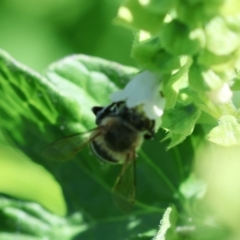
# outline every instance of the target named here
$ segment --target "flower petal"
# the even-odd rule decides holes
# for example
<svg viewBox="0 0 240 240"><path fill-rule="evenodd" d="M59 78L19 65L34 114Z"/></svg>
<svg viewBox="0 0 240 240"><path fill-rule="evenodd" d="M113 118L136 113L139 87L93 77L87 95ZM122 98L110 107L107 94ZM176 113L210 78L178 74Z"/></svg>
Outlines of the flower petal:
<svg viewBox="0 0 240 240"><path fill-rule="evenodd" d="M143 109L146 115L150 119L156 119L162 116L165 103L165 99L160 95L160 82L159 77L155 74L148 71L144 71L139 74L132 79L126 86L123 90L113 93L110 97L112 102L125 101L128 108L132 108L143 104Z"/></svg>

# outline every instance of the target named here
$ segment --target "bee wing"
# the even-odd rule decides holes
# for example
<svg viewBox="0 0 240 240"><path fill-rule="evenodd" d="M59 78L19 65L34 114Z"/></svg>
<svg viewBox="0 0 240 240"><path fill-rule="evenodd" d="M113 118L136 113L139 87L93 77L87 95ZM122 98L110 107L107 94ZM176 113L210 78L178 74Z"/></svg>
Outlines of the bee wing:
<svg viewBox="0 0 240 240"><path fill-rule="evenodd" d="M43 150L42 155L49 159L57 161L66 161L71 159L72 158L81 150L88 144L88 142L95 138L99 133L99 129L97 127L96 129L92 129L91 131L84 133L78 133L65 137L54 142L49 145Z"/></svg>
<svg viewBox="0 0 240 240"><path fill-rule="evenodd" d="M133 159L131 160L126 160L123 165L122 169L119 176L118 177L113 188L114 200L118 207L124 212L129 212L131 211L134 204L135 196L135 160Z"/></svg>

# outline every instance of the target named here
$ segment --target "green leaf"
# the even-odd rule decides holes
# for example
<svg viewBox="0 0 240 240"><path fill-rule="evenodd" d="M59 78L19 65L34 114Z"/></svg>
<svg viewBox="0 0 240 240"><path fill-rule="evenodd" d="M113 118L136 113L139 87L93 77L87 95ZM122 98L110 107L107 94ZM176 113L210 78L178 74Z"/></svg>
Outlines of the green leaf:
<svg viewBox="0 0 240 240"><path fill-rule="evenodd" d="M219 13L219 8L223 2L225 0L214 0L210 1L200 0L188 0L186 1L178 1L177 8L176 8L178 16L180 21L183 22L189 26L198 26L203 23L201 22L206 22Z"/></svg>
<svg viewBox="0 0 240 240"><path fill-rule="evenodd" d="M174 240L178 239L175 229L176 227L176 223L178 218L178 214L176 209L175 206L171 205L173 206L167 208L164 213L163 217L160 223L159 230L157 234L154 239L155 240Z"/></svg>
<svg viewBox="0 0 240 240"><path fill-rule="evenodd" d="M218 16L214 18L207 24L205 28L206 40L206 49L214 54L222 56L223 55L227 55L232 53L239 47L240 43L239 38L239 34L229 29L224 20L224 19Z"/></svg>
<svg viewBox="0 0 240 240"><path fill-rule="evenodd" d="M216 74L213 70L205 68L205 67L195 64L194 64L190 67L189 74L189 83L190 87L196 91L200 92L213 90L215 89L219 89L223 84L224 83L220 76Z"/></svg>
<svg viewBox="0 0 240 240"><path fill-rule="evenodd" d="M178 94L178 92L174 89L172 87L168 86L164 92L164 96L166 96L166 109L169 108L173 108L175 105L177 100Z"/></svg>
<svg viewBox="0 0 240 240"><path fill-rule="evenodd" d="M57 64L53 64L46 73L46 78L20 64L3 51L0 51L0 91L1 95L0 108L3 117L0 120L0 126L8 139L25 151L31 158L40 163L52 171L56 164L48 161L40 155L45 146L50 142L67 134L79 132L95 127L93 116L91 112L91 107L95 105L102 105L109 104L108 95L119 87L116 86L123 86L136 71L136 69L121 66L121 65L94 58L90 58L86 56L72 56L61 61ZM7 171L1 175L3 183L8 179L8 184L2 184L2 191L11 195L37 201L45 206L49 209L62 215L65 214L66 210L60 188L47 172L31 163L22 156L11 154L3 163L10 174L6 176ZM22 179L21 183L16 179ZM112 83L108 77L111 76ZM32 194L34 190L37 194ZM88 92L82 89L88 89ZM24 168L25 165L29 167Z"/></svg>
<svg viewBox="0 0 240 240"><path fill-rule="evenodd" d="M168 206L169 202L176 203L180 200L174 197L182 178L181 172L188 172L181 167L192 159L192 149L188 139L182 144L182 148L178 150L182 165L177 161L172 151L166 152L166 146L159 143L165 134L162 130L157 133L153 141L146 141L136 161L136 202L131 215L123 215L114 203L112 193L112 188L122 166L111 166L100 163L88 148L84 149L71 161L62 163L49 161L41 155L41 151L51 142L66 135L88 130L95 127L95 118L91 111L91 106L110 104L108 96L116 89L122 88L133 76L138 70L100 59L79 55L67 57L53 64L46 72L44 76L40 75L20 64L5 53L1 53L0 58L1 75L0 80L0 92L1 96L0 107L1 114L4 114L4 118L0 118L0 127L8 141L20 149L33 160L42 165L50 171L61 185L65 196L69 212L74 213L84 209L84 218L89 228L77 237L80 239L91 239L97 236L103 236L105 240L124 239L136 236L140 233L147 233L159 219L162 209ZM39 112L37 107L42 107ZM17 174L21 177L21 171ZM187 154L184 149L188 149ZM14 183L19 186L19 182Z"/></svg>
<svg viewBox="0 0 240 240"><path fill-rule="evenodd" d="M203 49L199 55L197 60L199 64L206 67L206 68L210 68L215 71L222 72L229 70L230 68L234 68L235 64L236 61L238 57L238 53L237 51L227 55L221 55L221 56L214 54L206 49Z"/></svg>
<svg viewBox="0 0 240 240"><path fill-rule="evenodd" d="M166 99L166 108L172 108L175 106L179 93L184 89L188 87L188 71L192 61L191 60L190 58L182 57L180 58L181 62L181 66L178 71L171 75L170 79L169 76L165 79L163 77L164 81L163 88L164 95Z"/></svg>
<svg viewBox="0 0 240 240"><path fill-rule="evenodd" d="M173 56L167 52L162 48L162 44L159 37L153 37L143 41L140 41L140 35L136 36L134 44L132 48L132 55L139 63L142 67L142 68L151 70L155 72L165 73L169 73L176 69L178 69L180 66L179 58Z"/></svg>
<svg viewBox="0 0 240 240"><path fill-rule="evenodd" d="M201 113L201 112L197 107L192 104L187 105L185 106L178 103L173 109L166 109L164 114L162 118L162 128L166 129L168 131L168 135L166 136L164 140L169 139L171 139L171 143L169 144L168 149L169 149L185 140L185 138L191 134L199 117Z"/></svg>
<svg viewBox="0 0 240 240"><path fill-rule="evenodd" d="M186 25L182 23L177 20L173 20L173 21L164 24L162 28L161 36L162 40L162 43L165 49L170 53L175 56L186 55L193 55L197 53L200 49L204 37L203 30L199 29L190 30Z"/></svg>
<svg viewBox="0 0 240 240"><path fill-rule="evenodd" d="M219 120L218 122L218 126L212 129L208 135L207 134L207 139L212 142L223 146L230 146L239 145L240 143L240 126L236 118L236 117L229 115L223 115Z"/></svg>
<svg viewBox="0 0 240 240"><path fill-rule="evenodd" d="M12 231L19 229L20 237L26 236L26 239L38 239L47 238L51 240L59 239L60 240L69 240L81 232L83 232L88 228L83 222L82 216L80 214L73 216L69 218L70 220L56 216L46 210L36 203L21 201L12 199L8 199L4 197L0 196L0 212L1 218L0 222L1 224L1 231L0 235L1 239L7 238L12 236L12 240L16 236Z"/></svg>
<svg viewBox="0 0 240 240"><path fill-rule="evenodd" d="M136 29L140 29L153 33L155 33L159 31L162 25L165 14L154 11L156 12L151 11L140 2L142 1L134 0L128 0L119 8L117 17L115 20L116 23L128 27Z"/></svg>
<svg viewBox="0 0 240 240"><path fill-rule="evenodd" d="M181 66L178 71L173 74L172 74L170 78L167 78L165 85L163 85L163 89L164 95L166 99L166 108L172 108L175 106L179 93L184 89L188 87L188 70L191 63L192 62L190 58L186 58L182 57L181 60L182 63Z"/></svg>
<svg viewBox="0 0 240 240"><path fill-rule="evenodd" d="M200 115L200 111L197 107L192 104L187 105L185 106L177 103L173 109L167 109L164 114L162 118L162 127L174 133L181 134L190 135L192 132L195 124Z"/></svg>
<svg viewBox="0 0 240 240"><path fill-rule="evenodd" d="M61 187L59 184L49 172L40 165L34 163L24 155L18 151L9 147L5 147L1 146L0 149L1 154L0 165L0 192L19 198L35 201L54 213L62 216L66 215L66 204L63 195Z"/></svg>
<svg viewBox="0 0 240 240"><path fill-rule="evenodd" d="M2 51L0 56L1 78L0 77L2 99L0 106L5 118L1 118L2 129L11 131L13 124L21 131L13 131L11 134L21 145L29 144L29 137L24 139L24 132L32 128L32 134L35 135L34 130L38 132L39 140L42 139L46 142L53 139L53 135L48 130L56 123L59 127L58 131L54 133L62 137L64 133L77 132L94 127L93 116L90 110L92 106L109 104L108 96L111 92L116 90L118 86L123 86L136 71L136 69L124 67L118 64L109 62L95 58L90 58L86 56L72 56L50 66L46 73L46 78L14 61L9 55ZM14 123L8 121L13 119L17 115ZM27 122L33 122L28 127ZM83 89L88 89L88 94L85 90ZM111 76L111 82L108 76ZM24 128L20 127L21 124Z"/></svg>
<svg viewBox="0 0 240 240"><path fill-rule="evenodd" d="M180 134L172 132L168 132L167 136L163 139L163 141L166 140L170 139L170 143L168 144L167 149L168 150L176 146L184 141L188 135L184 134Z"/></svg>

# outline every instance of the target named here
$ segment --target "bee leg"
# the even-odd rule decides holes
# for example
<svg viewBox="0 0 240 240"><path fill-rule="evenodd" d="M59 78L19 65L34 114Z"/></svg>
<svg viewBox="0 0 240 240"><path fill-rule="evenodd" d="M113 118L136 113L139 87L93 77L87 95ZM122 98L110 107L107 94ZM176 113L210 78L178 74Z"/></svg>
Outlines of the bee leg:
<svg viewBox="0 0 240 240"><path fill-rule="evenodd" d="M114 200L116 204L123 212L127 213L131 212L134 204L135 196L135 187L136 183L135 170L135 151L132 151L127 154L120 173L115 183L113 190L114 196Z"/></svg>
<svg viewBox="0 0 240 240"><path fill-rule="evenodd" d="M137 156L136 151L133 150L127 154L126 161L134 161Z"/></svg>

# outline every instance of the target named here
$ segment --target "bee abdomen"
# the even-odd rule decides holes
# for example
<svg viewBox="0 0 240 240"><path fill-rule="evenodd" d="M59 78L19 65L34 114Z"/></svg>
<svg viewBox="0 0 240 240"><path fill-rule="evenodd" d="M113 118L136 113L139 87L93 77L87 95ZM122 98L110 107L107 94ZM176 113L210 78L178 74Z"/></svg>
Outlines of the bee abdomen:
<svg viewBox="0 0 240 240"><path fill-rule="evenodd" d="M93 152L100 160L111 163L116 164L120 163L118 159L114 158L108 151L107 149L106 149L95 141L92 141L90 144L91 148Z"/></svg>

